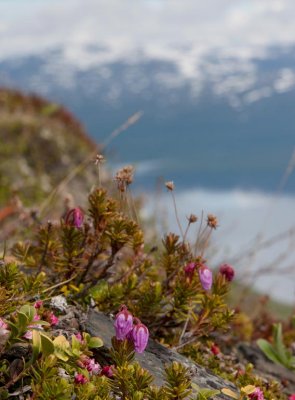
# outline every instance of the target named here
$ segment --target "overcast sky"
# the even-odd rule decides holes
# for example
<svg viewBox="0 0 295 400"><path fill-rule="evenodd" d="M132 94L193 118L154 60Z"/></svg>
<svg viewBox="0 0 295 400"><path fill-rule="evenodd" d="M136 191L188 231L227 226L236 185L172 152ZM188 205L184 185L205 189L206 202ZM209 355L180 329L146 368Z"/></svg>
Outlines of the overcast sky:
<svg viewBox="0 0 295 400"><path fill-rule="evenodd" d="M171 57L176 56L183 52L203 53L216 48L231 52L238 52L245 57L272 44L290 44L295 42L295 0L123 0L0 0L0 59L11 56L36 53L61 45L71 57L79 57L82 46L95 44L109 47L113 58L134 54L136 50L155 57L167 54Z"/></svg>

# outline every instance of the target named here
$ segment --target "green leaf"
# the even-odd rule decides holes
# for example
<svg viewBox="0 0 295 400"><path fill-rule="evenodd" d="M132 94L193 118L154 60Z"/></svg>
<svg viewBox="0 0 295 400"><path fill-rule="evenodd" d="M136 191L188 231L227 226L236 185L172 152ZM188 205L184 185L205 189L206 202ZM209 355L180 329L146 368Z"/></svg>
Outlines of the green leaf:
<svg viewBox="0 0 295 400"><path fill-rule="evenodd" d="M72 338L72 350L75 351L73 350L78 351L76 350L80 351L81 345L80 341L77 339L75 335L72 335L71 340Z"/></svg>
<svg viewBox="0 0 295 400"><path fill-rule="evenodd" d="M275 363L281 364L281 360L276 352L276 351L272 345L267 341L263 339L258 339L256 343L257 343L258 346L266 356L269 359Z"/></svg>
<svg viewBox="0 0 295 400"><path fill-rule="evenodd" d="M18 328L15 324L10 321L7 321L7 325L8 324L11 331L11 336L16 337L18 334L19 333Z"/></svg>
<svg viewBox="0 0 295 400"><path fill-rule="evenodd" d="M27 317L29 321L33 321L33 319L36 313L36 309L32 306L28 305L25 305L20 308L19 313L25 314Z"/></svg>
<svg viewBox="0 0 295 400"><path fill-rule="evenodd" d="M69 357L69 351L70 345L66 338L65 337L61 335L61 336L56 337L53 342L54 346L54 352L55 356L63 361L68 361Z"/></svg>
<svg viewBox="0 0 295 400"><path fill-rule="evenodd" d="M54 353L55 349L53 342L45 333L41 332L39 332L41 338L42 354L45 356L47 356Z"/></svg>
<svg viewBox="0 0 295 400"><path fill-rule="evenodd" d="M277 354L282 364L287 365L288 363L288 354L285 346L283 342L282 333L282 327L281 323L279 323L273 325L273 332L274 346Z"/></svg>
<svg viewBox="0 0 295 400"><path fill-rule="evenodd" d="M36 361L38 357L41 352L42 347L41 340L40 332L36 330L33 330L32 333L32 356L27 365L27 367L32 364Z"/></svg>
<svg viewBox="0 0 295 400"><path fill-rule="evenodd" d="M41 320L37 320L35 321L31 321L29 325L33 327L35 325L37 325L50 326L50 325L51 324L46 321Z"/></svg>
<svg viewBox="0 0 295 400"><path fill-rule="evenodd" d="M101 338L97 337L91 337L88 343L88 347L91 348L98 348L103 346L103 342Z"/></svg>
<svg viewBox="0 0 295 400"><path fill-rule="evenodd" d="M20 330L20 331L24 331L29 323L32 321L30 320L29 320L27 315L21 312L18 312L17 317L18 315L18 319L17 324Z"/></svg>
<svg viewBox="0 0 295 400"><path fill-rule="evenodd" d="M209 389L202 389L204 388L200 389L199 388L198 395L197 399L200 400L208 400L212 397L216 395L220 394L220 392L219 390Z"/></svg>

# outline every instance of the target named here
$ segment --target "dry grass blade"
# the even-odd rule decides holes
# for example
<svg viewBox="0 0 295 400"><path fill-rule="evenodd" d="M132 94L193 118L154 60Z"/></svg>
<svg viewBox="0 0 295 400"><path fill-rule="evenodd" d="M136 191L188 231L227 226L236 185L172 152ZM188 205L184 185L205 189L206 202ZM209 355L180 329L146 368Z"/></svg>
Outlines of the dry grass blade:
<svg viewBox="0 0 295 400"><path fill-rule="evenodd" d="M72 179L92 162L98 151L97 147L93 152L72 170L52 191L46 199L40 206L40 215L43 216L46 214L46 210L51 204L58 193L63 190L66 186ZM110 134L107 138L99 148L99 152L104 151L107 146L120 134L125 131L131 126L138 122L143 115L143 111L138 111L127 119L123 124L110 133Z"/></svg>

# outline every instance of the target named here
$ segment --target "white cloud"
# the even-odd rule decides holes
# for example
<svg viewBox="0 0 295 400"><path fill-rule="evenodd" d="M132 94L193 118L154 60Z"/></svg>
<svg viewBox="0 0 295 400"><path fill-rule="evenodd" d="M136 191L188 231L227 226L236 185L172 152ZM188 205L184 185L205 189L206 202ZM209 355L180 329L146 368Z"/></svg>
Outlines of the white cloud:
<svg viewBox="0 0 295 400"><path fill-rule="evenodd" d="M284 68L279 71L279 75L277 80L274 83L274 87L277 92L281 93L285 92L289 90L295 86L295 75L294 71L288 68Z"/></svg>
<svg viewBox="0 0 295 400"><path fill-rule="evenodd" d="M209 0L205 2L194 0L164 0L160 1L126 0L66 0L62 2L55 0L45 0L41 2L24 0L0 3L0 23L1 29L0 58L22 54L34 53L58 46L64 47L67 58L78 61L87 57L80 50L91 44L107 45L111 53L103 55L102 59L123 57L140 49L142 53L157 57L161 55L168 58L179 59L185 57L182 67L190 73L191 55L200 54L216 48L225 48L246 52L246 48L258 48L273 44L287 44L295 42L295 27L293 22L295 15L295 2L291 0L246 0ZM94 55L86 60L91 64Z"/></svg>

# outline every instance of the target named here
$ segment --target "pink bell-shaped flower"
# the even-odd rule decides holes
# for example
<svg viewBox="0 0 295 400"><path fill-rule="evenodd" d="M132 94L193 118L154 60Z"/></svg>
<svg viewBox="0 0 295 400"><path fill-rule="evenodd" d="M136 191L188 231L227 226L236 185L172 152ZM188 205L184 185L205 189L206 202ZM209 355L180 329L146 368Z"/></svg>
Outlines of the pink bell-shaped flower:
<svg viewBox="0 0 295 400"><path fill-rule="evenodd" d="M81 228L83 223L84 217L84 215L82 211L79 207L77 207L68 211L65 217L65 223L68 225L73 226L77 228Z"/></svg>
<svg viewBox="0 0 295 400"><path fill-rule="evenodd" d="M114 324L116 332L116 336L117 340L125 340L128 334L132 329L133 327L133 318L132 314L128 311L126 306L122 305L118 314L116 315Z"/></svg>
<svg viewBox="0 0 295 400"><path fill-rule="evenodd" d="M132 339L134 344L134 348L137 353L143 353L148 343L149 335L149 331L147 327L138 320L137 319L138 323L133 327L132 334Z"/></svg>
<svg viewBox="0 0 295 400"><path fill-rule="evenodd" d="M213 280L213 276L211 270L205 265L204 265L199 268L199 276L201 284L203 288L203 289L207 291L211 289Z"/></svg>

